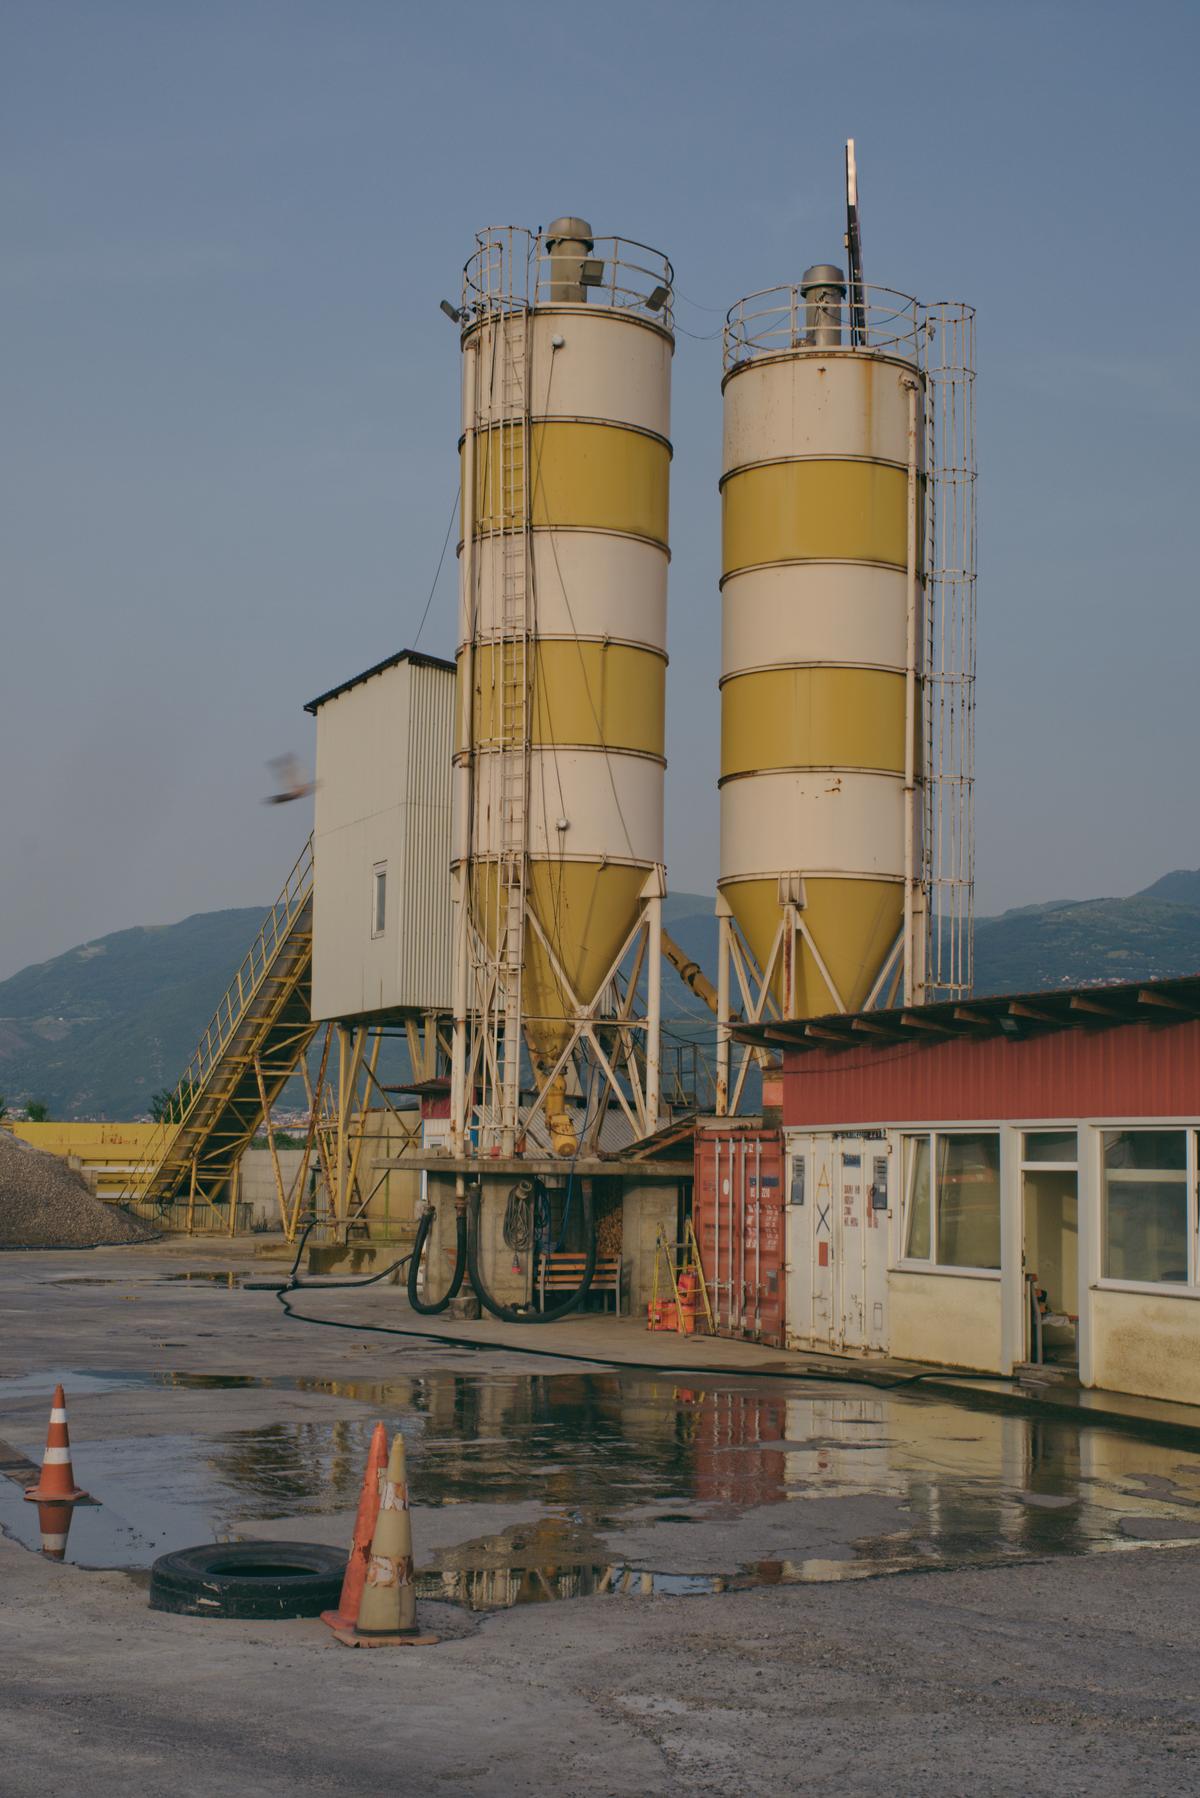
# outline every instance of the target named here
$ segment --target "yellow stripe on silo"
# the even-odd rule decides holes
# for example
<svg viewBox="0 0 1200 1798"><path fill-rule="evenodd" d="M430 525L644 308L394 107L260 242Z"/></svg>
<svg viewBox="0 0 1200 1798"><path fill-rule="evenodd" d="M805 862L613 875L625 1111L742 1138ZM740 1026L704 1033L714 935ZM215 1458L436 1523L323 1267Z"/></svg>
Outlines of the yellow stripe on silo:
<svg viewBox="0 0 1200 1798"><path fill-rule="evenodd" d="M532 461L528 473L530 522L534 528L598 529L645 538L668 547L670 448L665 441L640 431L590 421L536 421L532 427ZM476 532L521 528L525 478L523 425L496 426L479 435L476 458Z"/></svg>
<svg viewBox="0 0 1200 1798"><path fill-rule="evenodd" d="M857 560L905 567L907 556L907 472L903 469L871 461L810 459L757 465L729 474L723 484L723 574L758 565L797 560Z"/></svg>
<svg viewBox="0 0 1200 1798"><path fill-rule="evenodd" d="M903 886L901 882L860 879L805 877L806 905L800 915L816 944L847 1011L864 1007L887 954L895 941L903 920ZM720 883L721 894L730 904L753 953L762 966L769 956L780 919L777 878ZM836 1002L806 942L797 942L797 1017L817 1016L837 1010ZM781 983L774 982L777 998Z"/></svg>
<svg viewBox="0 0 1200 1798"><path fill-rule="evenodd" d="M727 679L722 688L722 778L772 768L841 767L904 772L905 676L876 669L825 666L769 669Z"/></svg>
<svg viewBox="0 0 1200 1798"><path fill-rule="evenodd" d="M665 659L656 652L627 645L547 638L530 645L529 668L530 692L529 725L533 747L574 746L632 751L660 757L664 751ZM485 747L503 741L502 650L486 644L477 649L474 662L476 690L474 731L476 744Z"/></svg>

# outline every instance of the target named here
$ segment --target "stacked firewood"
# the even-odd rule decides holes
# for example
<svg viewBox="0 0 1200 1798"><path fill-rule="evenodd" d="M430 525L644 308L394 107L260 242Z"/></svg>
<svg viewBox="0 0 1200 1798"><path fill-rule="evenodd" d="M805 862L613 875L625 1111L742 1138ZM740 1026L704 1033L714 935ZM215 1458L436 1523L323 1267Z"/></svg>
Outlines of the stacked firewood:
<svg viewBox="0 0 1200 1798"><path fill-rule="evenodd" d="M618 1206L599 1219L596 1229L597 1255L601 1258L611 1258L620 1256L622 1248L622 1211Z"/></svg>

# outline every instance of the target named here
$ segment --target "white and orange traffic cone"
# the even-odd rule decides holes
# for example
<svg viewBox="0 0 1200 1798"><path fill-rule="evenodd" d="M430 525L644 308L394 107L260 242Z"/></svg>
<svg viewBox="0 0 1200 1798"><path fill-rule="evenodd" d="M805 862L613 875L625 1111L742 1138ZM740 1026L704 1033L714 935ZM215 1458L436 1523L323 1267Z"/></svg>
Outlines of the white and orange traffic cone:
<svg viewBox="0 0 1200 1798"><path fill-rule="evenodd" d="M65 1559L67 1542L73 1516L73 1504L60 1501L43 1502L38 1503L38 1515L42 1555L50 1560L61 1561Z"/></svg>
<svg viewBox="0 0 1200 1798"><path fill-rule="evenodd" d="M398 1432L393 1439L355 1628L334 1631L336 1638L347 1646L382 1646L431 1645L439 1638L417 1629L411 1528L403 1437Z"/></svg>
<svg viewBox="0 0 1200 1798"><path fill-rule="evenodd" d="M47 1439L39 1482L25 1491L25 1499L32 1502L47 1501L69 1504L89 1500L89 1495L75 1484L71 1459L64 1390L61 1384L55 1387Z"/></svg>
<svg viewBox="0 0 1200 1798"><path fill-rule="evenodd" d="M387 1434L383 1423L377 1423L372 1434L355 1523L352 1543L337 1610L321 1612L321 1620L335 1630L352 1630L357 1622L378 1515L388 1456Z"/></svg>

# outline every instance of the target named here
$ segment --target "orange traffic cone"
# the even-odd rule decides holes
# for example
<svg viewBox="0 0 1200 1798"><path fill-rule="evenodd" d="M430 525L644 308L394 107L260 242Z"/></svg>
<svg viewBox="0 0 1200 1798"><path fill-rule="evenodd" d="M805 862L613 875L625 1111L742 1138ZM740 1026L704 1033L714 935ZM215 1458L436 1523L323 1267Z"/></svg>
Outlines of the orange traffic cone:
<svg viewBox="0 0 1200 1798"><path fill-rule="evenodd" d="M336 1630L352 1630L357 1621L378 1513L388 1454L387 1432L383 1423L377 1423L372 1434L354 1527L352 1544L337 1610L321 1613L321 1620Z"/></svg>
<svg viewBox="0 0 1200 1798"><path fill-rule="evenodd" d="M336 1639L349 1646L429 1645L438 1642L437 1636L420 1632L416 1625L411 1526L403 1438L398 1432L392 1442L355 1628L335 1631Z"/></svg>
<svg viewBox="0 0 1200 1798"><path fill-rule="evenodd" d="M41 1537L41 1553L48 1559L61 1561L65 1559L67 1541L73 1517L73 1504L60 1501L38 1503L38 1518Z"/></svg>
<svg viewBox="0 0 1200 1798"><path fill-rule="evenodd" d="M68 1504L86 1500L90 1496L75 1484L71 1460L64 1391L61 1385L56 1386L52 1406L46 1447L44 1453L40 1481L26 1490L24 1495L27 1501L55 1501Z"/></svg>

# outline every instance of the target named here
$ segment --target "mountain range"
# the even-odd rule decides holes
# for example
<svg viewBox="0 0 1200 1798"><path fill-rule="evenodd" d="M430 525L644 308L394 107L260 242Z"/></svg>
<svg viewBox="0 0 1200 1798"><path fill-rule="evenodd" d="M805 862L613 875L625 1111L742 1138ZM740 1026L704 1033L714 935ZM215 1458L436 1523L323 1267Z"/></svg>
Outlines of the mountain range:
<svg viewBox="0 0 1200 1798"><path fill-rule="evenodd" d="M173 1083L187 1062L267 908L249 907L193 915L175 924L123 930L83 944L0 982L0 1087L11 1110L34 1098L48 1105L51 1117L132 1119L147 1114L153 1093ZM1200 971L1200 870L1177 870L1129 897L1028 905L976 922L975 992L985 994L1164 977ZM716 980L716 927L710 896L675 892L665 903L664 918L671 935ZM668 1042L687 1043L707 1033L704 1006L676 980L663 983Z"/></svg>

